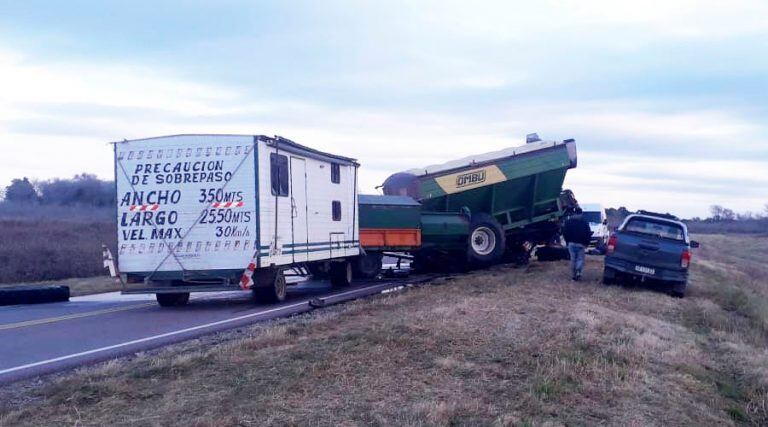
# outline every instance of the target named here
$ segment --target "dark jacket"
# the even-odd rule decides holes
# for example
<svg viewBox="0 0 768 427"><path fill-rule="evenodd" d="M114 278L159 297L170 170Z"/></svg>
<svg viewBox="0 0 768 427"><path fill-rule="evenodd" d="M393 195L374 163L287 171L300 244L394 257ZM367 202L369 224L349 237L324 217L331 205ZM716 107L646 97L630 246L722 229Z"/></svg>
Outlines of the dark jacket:
<svg viewBox="0 0 768 427"><path fill-rule="evenodd" d="M569 218L565 223L563 227L563 236L567 243L579 243L588 246L590 242L592 234L589 224L583 217L582 215L576 215Z"/></svg>

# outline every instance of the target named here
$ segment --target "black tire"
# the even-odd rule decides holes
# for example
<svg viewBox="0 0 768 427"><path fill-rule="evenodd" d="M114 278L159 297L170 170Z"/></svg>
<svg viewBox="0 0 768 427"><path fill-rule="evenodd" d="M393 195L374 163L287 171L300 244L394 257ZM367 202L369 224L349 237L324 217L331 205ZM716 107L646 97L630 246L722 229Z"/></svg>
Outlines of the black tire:
<svg viewBox="0 0 768 427"><path fill-rule="evenodd" d="M612 268L606 267L605 266L602 279L602 283L607 286L614 285L616 282L616 272Z"/></svg>
<svg viewBox="0 0 768 427"><path fill-rule="evenodd" d="M255 275L255 286L252 291L254 299L258 302L269 303L277 303L285 301L287 297L287 284L284 273L282 269L277 269L261 272Z"/></svg>
<svg viewBox="0 0 768 427"><path fill-rule="evenodd" d="M503 262L508 263L512 263L516 267L522 267L528 265L530 261L532 251L532 247L526 247L525 243L521 244L511 245L506 248L506 249L502 257Z"/></svg>
<svg viewBox="0 0 768 427"><path fill-rule="evenodd" d="M334 287L344 287L348 286L352 283L353 275L353 271L352 266L350 262L346 260L342 262L334 262L331 264L330 273L331 285Z"/></svg>
<svg viewBox="0 0 768 427"><path fill-rule="evenodd" d="M413 272L421 274L424 273L430 273L435 271L435 265L432 258L426 253L421 251L414 254L414 258L410 266Z"/></svg>
<svg viewBox="0 0 768 427"><path fill-rule="evenodd" d="M570 257L567 248L562 247L558 246L543 246L536 249L536 256L538 261L547 262L552 261L569 260Z"/></svg>
<svg viewBox="0 0 768 427"><path fill-rule="evenodd" d="M68 301L70 296L70 290L68 286L61 286L56 285L52 286L17 286L4 288L0 288L0 306L8 305L33 304Z"/></svg>
<svg viewBox="0 0 768 427"><path fill-rule="evenodd" d="M670 295L676 298L684 298L687 286L687 282L676 282L671 285Z"/></svg>
<svg viewBox="0 0 768 427"><path fill-rule="evenodd" d="M190 296L190 292L183 292L179 293L156 293L156 299L158 303L161 307L177 307L186 305L188 303Z"/></svg>
<svg viewBox="0 0 768 427"><path fill-rule="evenodd" d="M368 279L374 279L381 273L383 262L383 255L380 253L367 253L356 258L354 264L354 272L357 277Z"/></svg>
<svg viewBox="0 0 768 427"><path fill-rule="evenodd" d="M478 213L473 215L470 224L470 229L467 248L467 259L471 262L477 264L491 264L500 261L504 255L506 244L506 237L501 226L495 218L485 213Z"/></svg>

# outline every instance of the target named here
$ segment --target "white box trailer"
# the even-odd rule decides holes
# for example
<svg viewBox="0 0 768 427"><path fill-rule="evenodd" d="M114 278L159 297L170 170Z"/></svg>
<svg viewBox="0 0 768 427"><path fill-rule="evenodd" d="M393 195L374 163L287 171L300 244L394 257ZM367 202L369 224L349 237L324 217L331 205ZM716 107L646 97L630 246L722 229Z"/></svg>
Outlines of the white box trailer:
<svg viewBox="0 0 768 427"><path fill-rule="evenodd" d="M116 191L117 195L118 269L124 284L124 293L156 293L160 305L180 305L188 302L189 292L252 289L257 296L269 300L284 300L286 286L284 270L301 265L330 272L334 285L348 284L351 279L350 258L360 255L357 202L357 162L353 159L321 152L280 137L244 135L173 135L114 143Z"/></svg>

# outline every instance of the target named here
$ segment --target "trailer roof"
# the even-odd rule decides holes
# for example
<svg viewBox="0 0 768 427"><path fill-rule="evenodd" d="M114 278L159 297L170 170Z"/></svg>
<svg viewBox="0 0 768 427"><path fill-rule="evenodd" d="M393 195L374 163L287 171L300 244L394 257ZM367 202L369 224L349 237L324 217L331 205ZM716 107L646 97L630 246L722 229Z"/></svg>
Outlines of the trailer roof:
<svg viewBox="0 0 768 427"><path fill-rule="evenodd" d="M271 145L277 145L281 148L286 146L292 148L296 151L310 155L318 156L350 163L358 165L356 159L348 157L333 154L314 149L297 143L289 139L277 135L273 137L262 135L232 134L174 134L168 135L112 142L115 144L130 142L137 142L157 140L170 138L187 137L215 137L219 136L228 137L247 137L256 138L264 141Z"/></svg>
<svg viewBox="0 0 768 427"><path fill-rule="evenodd" d="M421 176L458 169L470 166L489 163L499 160L537 151L553 148L565 144L567 141L539 141L515 147L511 147L496 151L474 155L455 160L450 161L440 164L431 165L421 168L412 169L405 172L415 175Z"/></svg>

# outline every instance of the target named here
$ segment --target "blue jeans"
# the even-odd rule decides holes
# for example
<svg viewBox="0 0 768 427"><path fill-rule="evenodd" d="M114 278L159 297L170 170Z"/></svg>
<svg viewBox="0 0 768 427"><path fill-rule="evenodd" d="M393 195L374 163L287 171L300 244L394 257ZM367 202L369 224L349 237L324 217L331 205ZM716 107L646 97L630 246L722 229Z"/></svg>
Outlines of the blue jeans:
<svg viewBox="0 0 768 427"><path fill-rule="evenodd" d="M585 257L585 246L581 244L577 243L568 243L568 249L570 256L570 267L572 276L581 275L584 265Z"/></svg>

